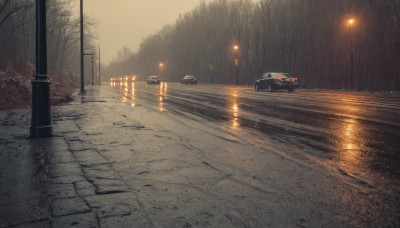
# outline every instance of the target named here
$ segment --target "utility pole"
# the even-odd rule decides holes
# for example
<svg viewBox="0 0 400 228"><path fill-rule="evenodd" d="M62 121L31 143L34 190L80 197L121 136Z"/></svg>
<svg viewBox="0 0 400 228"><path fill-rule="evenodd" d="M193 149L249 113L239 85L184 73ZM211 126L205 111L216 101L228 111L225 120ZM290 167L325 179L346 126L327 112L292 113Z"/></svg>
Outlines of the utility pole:
<svg viewBox="0 0 400 228"><path fill-rule="evenodd" d="M81 75L80 80L81 78L80 89L80 94L84 94L85 93L84 88L84 40L83 25L84 21L83 14L83 0L80 0L80 61Z"/></svg>
<svg viewBox="0 0 400 228"><path fill-rule="evenodd" d="M209 64L210 74L210 82L212 85L213 81L213 77L214 65L213 64Z"/></svg>
<svg viewBox="0 0 400 228"><path fill-rule="evenodd" d="M239 83L239 59L237 59L239 58L235 59L236 73L236 84L238 87Z"/></svg>
<svg viewBox="0 0 400 228"><path fill-rule="evenodd" d="M350 25L351 44L351 57L350 55L351 61L351 91L355 90L354 89L354 63L353 46L353 41L352 22Z"/></svg>
<svg viewBox="0 0 400 228"><path fill-rule="evenodd" d="M354 89L354 61L353 44L353 24L355 23L355 19L351 18L348 21L348 23L350 27L350 45L351 53L350 57L351 71L351 79L350 77L351 83L351 91L355 90Z"/></svg>
<svg viewBox="0 0 400 228"><path fill-rule="evenodd" d="M100 43L98 47L99 47L99 54L98 58L99 66L97 67L99 67L98 71L99 77L99 86L101 86L101 65L100 50Z"/></svg>
<svg viewBox="0 0 400 228"><path fill-rule="evenodd" d="M47 75L47 50L46 17L46 0L36 0L36 73L32 82L32 100L31 121L30 136L31 138L42 137L50 137L52 133L50 99L50 82Z"/></svg>
<svg viewBox="0 0 400 228"><path fill-rule="evenodd" d="M94 63L94 58L95 57L91 56L91 60L92 72L92 86L94 86L94 65L95 61Z"/></svg>

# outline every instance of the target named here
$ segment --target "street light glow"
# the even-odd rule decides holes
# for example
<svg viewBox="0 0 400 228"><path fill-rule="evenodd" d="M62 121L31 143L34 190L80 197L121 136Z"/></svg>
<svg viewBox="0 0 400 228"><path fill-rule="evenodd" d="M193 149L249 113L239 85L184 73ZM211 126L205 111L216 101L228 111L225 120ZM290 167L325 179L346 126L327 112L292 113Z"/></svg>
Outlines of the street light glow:
<svg viewBox="0 0 400 228"><path fill-rule="evenodd" d="M350 52L351 50L350 59L351 68L350 81L351 91L353 91L354 87L354 61L353 44L353 24L355 23L355 19L353 18L351 18L347 21L349 26L350 32Z"/></svg>
<svg viewBox="0 0 400 228"><path fill-rule="evenodd" d="M164 63L159 63L159 67L164 67Z"/></svg>
<svg viewBox="0 0 400 228"><path fill-rule="evenodd" d="M238 45L234 45L233 49L234 47L234 50L239 50L239 46Z"/></svg>

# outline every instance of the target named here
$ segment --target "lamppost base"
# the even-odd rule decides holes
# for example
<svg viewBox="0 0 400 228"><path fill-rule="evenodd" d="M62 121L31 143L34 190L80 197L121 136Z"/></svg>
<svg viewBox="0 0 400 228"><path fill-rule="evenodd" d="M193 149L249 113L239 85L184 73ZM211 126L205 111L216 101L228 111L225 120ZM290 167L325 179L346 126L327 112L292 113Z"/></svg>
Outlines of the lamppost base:
<svg viewBox="0 0 400 228"><path fill-rule="evenodd" d="M30 130L30 138L48 138L53 136L52 131L52 127L51 125L49 126L31 127Z"/></svg>
<svg viewBox="0 0 400 228"><path fill-rule="evenodd" d="M36 79L32 80L32 112L30 134L30 138L35 138L40 137L38 138L51 137L52 135L51 117L50 94L50 81L46 79L46 75L36 75Z"/></svg>

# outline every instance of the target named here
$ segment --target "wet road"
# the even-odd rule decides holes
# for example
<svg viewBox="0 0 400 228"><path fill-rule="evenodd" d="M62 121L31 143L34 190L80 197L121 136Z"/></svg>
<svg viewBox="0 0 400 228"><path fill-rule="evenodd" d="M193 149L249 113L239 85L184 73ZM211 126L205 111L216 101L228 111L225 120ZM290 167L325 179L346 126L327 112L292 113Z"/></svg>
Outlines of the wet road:
<svg viewBox="0 0 400 228"><path fill-rule="evenodd" d="M379 189L396 196L400 194L400 94L383 93L339 92L313 90L298 90L293 93L283 92L257 92L251 87L242 87L215 85L199 85L195 86L170 83L163 83L158 86L150 86L143 83L126 84L112 83L111 87L121 92L121 101L127 105L147 105L161 112L170 112L181 115L193 114L201 116L210 121L220 122L222 126L251 143L263 147L259 142L266 139L284 155L301 163L314 166L320 166L345 179L355 180L365 186Z"/></svg>

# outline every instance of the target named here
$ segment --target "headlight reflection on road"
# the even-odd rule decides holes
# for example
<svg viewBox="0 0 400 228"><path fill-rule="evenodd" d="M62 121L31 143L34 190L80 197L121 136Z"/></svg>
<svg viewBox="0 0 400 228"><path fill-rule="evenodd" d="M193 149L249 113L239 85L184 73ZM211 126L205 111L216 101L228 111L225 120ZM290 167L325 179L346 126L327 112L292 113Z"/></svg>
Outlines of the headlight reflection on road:
<svg viewBox="0 0 400 228"><path fill-rule="evenodd" d="M367 139L368 131L367 133L358 119L356 118L362 110L360 108L357 104L356 97L350 96L344 96L342 99L344 103L333 108L340 114L340 118L334 121L330 125L330 131L335 135L330 139L336 153L334 156L333 161L350 173L359 173L362 168L370 165L368 155L366 154L368 150L365 145Z"/></svg>
<svg viewBox="0 0 400 228"><path fill-rule="evenodd" d="M239 110L240 112L238 101L237 103L238 94L237 90L234 90L230 92L231 97L232 101L232 103L228 105L230 106L229 109L231 113L232 117L231 123L232 121L232 127L235 129L239 127L240 126L239 119Z"/></svg>
<svg viewBox="0 0 400 228"><path fill-rule="evenodd" d="M232 108L233 112L233 115L232 126L235 128L239 127L240 123L239 125L239 121L238 116L239 108L236 100L234 100L234 103Z"/></svg>
<svg viewBox="0 0 400 228"><path fill-rule="evenodd" d="M124 105L128 105L134 107L135 107L136 100L135 97L135 83L130 83L130 84L126 82L127 83L120 83L121 99L122 104Z"/></svg>
<svg viewBox="0 0 400 228"><path fill-rule="evenodd" d="M125 106L127 102L127 100L129 89L127 87L123 87L122 94L122 102Z"/></svg>
<svg viewBox="0 0 400 228"><path fill-rule="evenodd" d="M131 106L134 107L135 105L135 101L136 103L135 98L135 83L131 83Z"/></svg>
<svg viewBox="0 0 400 228"><path fill-rule="evenodd" d="M162 82L160 83L159 94L159 108L160 112L163 112L165 110L164 106L164 102L167 95L167 84L166 82Z"/></svg>
<svg viewBox="0 0 400 228"><path fill-rule="evenodd" d="M349 121L344 127L344 137L342 147L343 148L347 150L356 150L358 149L357 144L356 146L354 142L355 134L355 124L357 124L353 121Z"/></svg>
<svg viewBox="0 0 400 228"><path fill-rule="evenodd" d="M338 132L338 147L341 151L340 152L340 160L348 167L359 167L361 161L360 160L361 147L360 142L361 144L360 135L360 130L357 122L353 119L349 119L343 123Z"/></svg>
<svg viewBox="0 0 400 228"><path fill-rule="evenodd" d="M361 175L367 170L369 170L371 165L373 166L373 155L369 153L370 149L366 145L366 139L365 130L360 122L356 119L351 118L347 118L341 120L337 122L332 123L331 130L334 134L331 141L333 147L333 151L332 157L330 161L334 163L334 165L338 167L346 173L356 176Z"/></svg>

